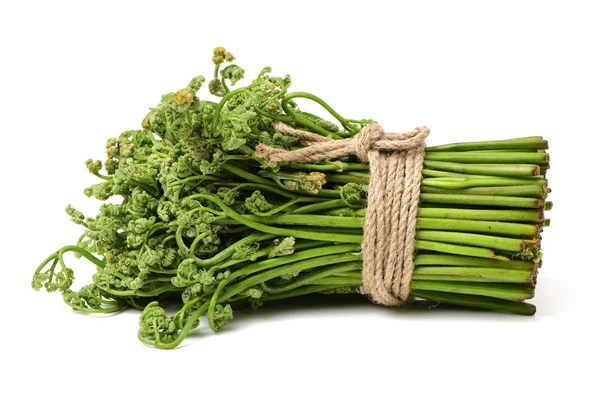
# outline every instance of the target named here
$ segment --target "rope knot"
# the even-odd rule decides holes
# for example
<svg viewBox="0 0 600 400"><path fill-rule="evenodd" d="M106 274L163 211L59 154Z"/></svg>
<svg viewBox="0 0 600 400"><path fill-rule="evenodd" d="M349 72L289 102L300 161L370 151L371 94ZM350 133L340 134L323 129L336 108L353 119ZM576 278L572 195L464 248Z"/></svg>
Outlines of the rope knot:
<svg viewBox="0 0 600 400"><path fill-rule="evenodd" d="M361 162L366 163L368 160L368 152L374 148L374 144L379 141L383 139L385 132L379 124L374 123L364 127L359 133L355 135L353 139L354 143L354 152Z"/></svg>
<svg viewBox="0 0 600 400"><path fill-rule="evenodd" d="M290 151L271 147L261 144L256 147L256 155L265 158L268 163L291 162L308 163L334 159L354 153L361 161L369 163L370 176L367 196L368 206L363 231L362 253L363 257L362 280L364 292L369 295L374 302L390 306L398 306L407 302L410 296L410 284L414 267L413 259L415 246L416 225L425 148L424 139L429 135L429 128L419 127L408 133L402 134L388 134L376 123L363 127L361 132L348 139L335 140L318 134L295 129L280 122L275 127L279 132L298 137L304 147Z"/></svg>
<svg viewBox="0 0 600 400"><path fill-rule="evenodd" d="M386 133L376 122L362 128L361 132L350 138L336 140L314 133L293 128L278 121L274 128L281 133L297 137L305 147L290 151L259 144L256 148L256 155L265 158L269 164L275 164L279 162L301 162L308 163L334 159L354 153L363 162L369 162L369 152L376 150L382 152L405 151L418 148L424 149L424 140L429 134L429 129L425 127L419 127L408 133L402 134Z"/></svg>

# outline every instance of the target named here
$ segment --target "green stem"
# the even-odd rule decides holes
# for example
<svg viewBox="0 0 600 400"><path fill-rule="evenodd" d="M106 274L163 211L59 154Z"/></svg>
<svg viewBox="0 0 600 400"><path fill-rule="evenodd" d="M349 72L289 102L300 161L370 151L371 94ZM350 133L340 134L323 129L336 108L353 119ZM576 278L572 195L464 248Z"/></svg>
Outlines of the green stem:
<svg viewBox="0 0 600 400"><path fill-rule="evenodd" d="M314 283L318 280L338 273L352 271L356 271L362 269L362 262L348 262L346 263L337 264L333 267L325 268L324 270L315 272L301 276L283 285L275 286L268 286L266 282L262 282L260 285L265 292L270 294L279 293L295 289L301 286Z"/></svg>
<svg viewBox="0 0 600 400"><path fill-rule="evenodd" d="M438 291L422 290L413 289L410 294L415 297L433 301L470 307L481 308L524 315L534 315L536 311L535 306L530 304L519 301L513 301L505 300L489 297L468 295L464 294L446 293Z"/></svg>
<svg viewBox="0 0 600 400"><path fill-rule="evenodd" d="M548 143L539 136L531 136L533 137L528 137L513 139L490 141L467 142L450 144L428 147L426 152L455 151L489 150L529 150L548 149Z"/></svg>
<svg viewBox="0 0 600 400"><path fill-rule="evenodd" d="M334 133L328 131L309 119L302 116L301 113L296 113L289 105L289 94L283 98L281 102L281 106L284 112L289 116L293 118L293 123L301 125L316 133L320 134L327 137L338 138L342 138Z"/></svg>
<svg viewBox="0 0 600 400"><path fill-rule="evenodd" d="M425 168L422 172L423 177L450 178L458 178L464 180L463 182L469 183L488 182L496 182L497 185L503 185L507 186L516 185L529 185L533 184L546 185L548 181L541 175L533 176L508 177L458 173Z"/></svg>
<svg viewBox="0 0 600 400"><path fill-rule="evenodd" d="M362 253L348 253L344 254L340 254L326 255L296 262L286 264L286 265L276 269L272 269L253 275L249 276L245 279L233 284L227 289L223 288L221 296L216 290L212 298L218 297L218 303L222 303L233 296L250 288L283 275L291 274L327 265L338 264L349 262L359 261L362 257Z"/></svg>
<svg viewBox="0 0 600 400"><path fill-rule="evenodd" d="M417 218L417 229L425 229L445 231L452 231L473 232L486 233L498 235L526 236L530 237L534 237L539 234L539 227L536 225L532 225L513 223L486 221L474 221L454 219Z"/></svg>
<svg viewBox="0 0 600 400"><path fill-rule="evenodd" d="M268 179L263 178L245 170L234 165L229 163L222 164L223 169L248 181L268 186L274 186L274 182Z"/></svg>
<svg viewBox="0 0 600 400"><path fill-rule="evenodd" d="M474 163L483 164L534 164L547 163L549 159L548 154L541 152L488 152L482 153L460 152L430 152L425 155L425 160L464 163L470 164Z"/></svg>
<svg viewBox="0 0 600 400"><path fill-rule="evenodd" d="M304 92L293 92L288 94L284 97L283 101L287 102L294 98L303 98L311 100L320 105L336 119L344 128L349 130L353 133L357 133L353 126L349 124L347 120L338 113L322 99L310 93ZM349 137L353 134L348 134L346 135L338 133L343 137Z"/></svg>
<svg viewBox="0 0 600 400"><path fill-rule="evenodd" d="M518 164L468 164L425 160L423 164L425 168L435 169L445 171L471 174L484 175L505 176L509 177L514 176L535 176L540 174L540 168L538 165Z"/></svg>
<svg viewBox="0 0 600 400"><path fill-rule="evenodd" d="M256 212L255 216L262 217L269 217L289 208L293 205L301 201L300 198L295 198L279 206L274 208L267 212Z"/></svg>
<svg viewBox="0 0 600 400"><path fill-rule="evenodd" d="M545 199L547 195L545 188L541 185L511 186L481 187L475 187L463 189L445 189L434 187L429 187L424 185L421 189L421 193L453 194L458 195L485 195L517 197L527 197L532 198Z"/></svg>
<svg viewBox="0 0 600 400"><path fill-rule="evenodd" d="M306 205L298 208L292 211L291 214L312 214L323 211L347 205L347 201L340 199L336 199L334 200L330 200L319 203L315 203ZM357 205L363 207L366 205L366 201L360 200L356 201Z"/></svg>
<svg viewBox="0 0 600 400"><path fill-rule="evenodd" d="M330 200L317 197L307 196L298 196L293 192L285 190L273 184L275 182L272 182L268 185L256 183L242 183L242 184L231 182L219 182L218 186L234 187L238 189L247 189L251 190L258 189L270 192L281 196L286 198L295 200L298 202L308 202L312 203L317 202L324 202Z"/></svg>
<svg viewBox="0 0 600 400"><path fill-rule="evenodd" d="M532 271L536 268L536 264L531 261L504 259L495 259L463 256L459 255L437 254L417 254L414 259L414 263L416 268L423 266L440 266L444 265L451 266L470 267L493 268L514 269Z"/></svg>
<svg viewBox="0 0 600 400"><path fill-rule="evenodd" d="M231 274L228 279L222 281L217 288L215 292L219 292L231 281L266 270L272 269L279 266L313 258L318 258L350 252L361 252L361 247L356 244L342 244L340 245L333 245L306 250L300 251L284 257L277 257L248 264ZM183 306L179 313L180 315L184 315L187 309L195 305L197 302L202 301L203 297L199 297L190 301Z"/></svg>
<svg viewBox="0 0 600 400"><path fill-rule="evenodd" d="M338 284L342 287L360 287L362 284L362 277L341 277L329 276L327 277L321 278L312 282L313 284L324 285Z"/></svg>
<svg viewBox="0 0 600 400"><path fill-rule="evenodd" d="M67 252L71 252L76 253L90 261L97 266L103 269L106 268L106 264L101 260L94 256L86 250L82 248L77 246L70 245L62 248L58 250L57 255L61 260L63 255ZM61 261L62 266L66 268Z"/></svg>
<svg viewBox="0 0 600 400"><path fill-rule="evenodd" d="M221 263L214 265L209 269L208 273L213 273L219 270L223 270L242 263L247 264L249 260L245 259L231 259ZM330 243L308 240L310 241L302 241L298 242L294 245L295 251L309 249L317 247L321 247L329 244ZM267 248L257 251L256 256L257 259L264 257L269 255L272 250L274 246L272 245Z"/></svg>
<svg viewBox="0 0 600 400"><path fill-rule="evenodd" d="M421 230L416 233L416 239L422 240L465 245L473 245L483 247L487 249L502 250L510 252L519 252L527 248L539 248L539 241L535 240L525 240L508 238L486 235L470 233L426 230Z"/></svg>
<svg viewBox="0 0 600 400"><path fill-rule="evenodd" d="M196 196L204 198L217 204L225 213L229 217L249 227L258 231L281 236L290 236L303 239L309 239L323 241L346 243L362 243L362 235L331 234L323 232L324 233L281 228L269 226L252 220L241 215L234 211L222 202L221 199L213 195L198 194Z"/></svg>
<svg viewBox="0 0 600 400"><path fill-rule="evenodd" d="M476 210L466 209L444 208L433 208L420 206L418 213L419 218L438 218L457 219L472 220L495 221L533 222L539 221L543 219L543 214L537 210Z"/></svg>
<svg viewBox="0 0 600 400"><path fill-rule="evenodd" d="M470 195L425 193L421 193L420 198L421 202L427 202L441 204L479 205L484 206L491 206L513 208L531 208L535 209L540 208L544 204L543 200L535 198L502 196L484 195Z"/></svg>
<svg viewBox="0 0 600 400"><path fill-rule="evenodd" d="M111 307L93 308L89 308L78 306L74 304L65 301L66 304L73 309L79 311L91 314L108 314L117 312L122 310L126 307L125 303L114 302L114 305Z"/></svg>
<svg viewBox="0 0 600 400"><path fill-rule="evenodd" d="M368 178L360 177L344 174L328 174L327 177L327 182L334 183L350 183L367 184L369 180Z"/></svg>
<svg viewBox="0 0 600 400"><path fill-rule="evenodd" d="M412 280L458 281L465 282L488 282L511 283L527 283L531 282L532 276L532 271L510 269L494 268L465 267L433 266L428 266L426 267L420 267L415 269L412 276Z"/></svg>
<svg viewBox="0 0 600 400"><path fill-rule="evenodd" d="M330 284L328 285L308 285L292 290L282 293L270 295L270 296L266 298L266 301L273 301L296 297L314 293L321 293L340 288L344 288L348 286L344 284Z"/></svg>
<svg viewBox="0 0 600 400"><path fill-rule="evenodd" d="M437 241L415 240L415 248L419 250L427 250L445 253L475 257L494 259L506 259L508 258L496 255L493 250L484 248L436 242Z"/></svg>
<svg viewBox="0 0 600 400"><path fill-rule="evenodd" d="M258 222L265 225L296 225L322 227L343 228L361 229L364 224L364 218L331 216L302 214L287 214L268 217L262 217L250 214L239 214L239 216L251 221ZM219 222L226 223L227 221L220 219Z"/></svg>
<svg viewBox="0 0 600 400"><path fill-rule="evenodd" d="M179 290L180 289L171 284L167 284L151 290L146 291L141 289L131 290L118 290L105 287L98 286L99 288L108 293L115 296L125 297L126 296L151 297L155 297L161 294L175 290Z"/></svg>
<svg viewBox="0 0 600 400"><path fill-rule="evenodd" d="M276 235L260 233L255 233L244 237L215 255L208 259L198 259L193 262L200 267L208 267L213 266L223 261L234 253L237 248L244 245L252 243L259 242L272 239L276 237Z"/></svg>
<svg viewBox="0 0 600 400"><path fill-rule="evenodd" d="M410 282L411 291L418 290L444 292L492 297L507 300L522 301L533 297L533 286L526 284L492 283L456 282L432 281L419 281L415 280Z"/></svg>

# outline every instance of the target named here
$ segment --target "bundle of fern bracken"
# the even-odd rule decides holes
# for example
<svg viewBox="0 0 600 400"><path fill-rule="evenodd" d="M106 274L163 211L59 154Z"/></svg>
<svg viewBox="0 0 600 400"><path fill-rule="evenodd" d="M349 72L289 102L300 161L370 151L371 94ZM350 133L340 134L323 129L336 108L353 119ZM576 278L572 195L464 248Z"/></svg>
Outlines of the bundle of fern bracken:
<svg viewBox="0 0 600 400"><path fill-rule="evenodd" d="M281 124L336 140L355 136L373 120L345 119L320 98L310 93L290 91L291 77L271 77L271 68L264 68L249 85L232 90L245 73L221 47L214 49L214 77L207 85L213 100L202 100L197 94L205 78L197 75L184 89L165 95L143 120L141 130L127 131L107 141L105 162L88 160L87 169L101 180L83 192L103 202L96 217L87 217L69 205L66 210L72 221L86 229L76 242L53 253L35 270L32 288L61 292L65 302L75 310L91 313L113 313L130 306L141 310L138 338L144 343L161 348L175 348L204 317L216 333L232 318L232 307L251 305L254 309L267 302L315 293L338 294L362 293L363 227L368 204L369 166L352 155L315 163L284 162L273 164L256 155L257 145L289 150L303 147L299 140L276 129ZM514 139L451 144L426 148L422 173L410 297L414 301L424 300L533 316L536 307L524 301L533 298L537 272L541 264L540 233L548 223L543 214L550 206L545 172L549 168L546 142L540 136ZM67 252L88 259L96 269L92 283L71 291L74 273L64 262ZM295 100L316 102L330 118L326 119L301 110ZM178 302L180 310L169 317L162 306Z"/></svg>

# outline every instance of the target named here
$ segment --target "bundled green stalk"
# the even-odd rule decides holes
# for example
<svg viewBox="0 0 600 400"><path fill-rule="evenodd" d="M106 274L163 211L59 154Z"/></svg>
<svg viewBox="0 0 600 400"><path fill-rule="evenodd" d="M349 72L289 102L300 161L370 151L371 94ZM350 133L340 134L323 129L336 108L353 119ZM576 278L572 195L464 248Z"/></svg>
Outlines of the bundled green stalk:
<svg viewBox="0 0 600 400"><path fill-rule="evenodd" d="M258 143L290 150L301 146L296 139L274 130L277 121L336 139L352 137L373 120L345 119L320 98L305 92L290 92L291 78L270 77L267 67L248 86L230 90L245 74L238 65L221 66L234 58L222 48L214 49L215 77L208 83L209 91L221 101L202 100L196 95L205 78L195 77L186 88L165 95L143 120L142 130L129 131L107 141L106 162L88 160L87 168L102 181L84 190L87 195L105 201L96 217L87 217L70 206L66 210L72 221L86 228L75 245L65 246L45 259L34 274L32 288L61 292L65 302L75 310L93 313L110 313L130 306L142 310L138 336L142 342L161 348L177 347L205 314L212 330L219 331L232 316L232 306L248 304L255 308L269 301L317 293L360 293L363 231L370 168L352 156L314 164L284 163L269 165L254 153ZM548 224L543 211L550 208L545 172L549 167L546 142L540 137L453 144L426 149L417 226L415 264L410 295L418 299L532 315L536 307L524 301L533 297L537 272L541 264L540 233ZM96 266L93 282L77 291L71 290L73 271L65 265L65 253L85 258ZM295 101L298 97L315 102L331 115L332 121L301 111ZM169 317L159 304L180 303L180 311Z"/></svg>

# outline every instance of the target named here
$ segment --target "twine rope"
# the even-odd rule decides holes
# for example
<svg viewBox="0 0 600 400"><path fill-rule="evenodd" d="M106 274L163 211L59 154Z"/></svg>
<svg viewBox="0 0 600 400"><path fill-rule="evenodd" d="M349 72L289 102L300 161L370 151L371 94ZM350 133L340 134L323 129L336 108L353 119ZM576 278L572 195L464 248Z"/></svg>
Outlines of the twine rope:
<svg viewBox="0 0 600 400"><path fill-rule="evenodd" d="M387 133L376 123L366 126L352 138L336 140L317 134L296 129L282 123L276 123L275 129L284 134L296 136L305 147L290 151L271 147L261 144L256 147L256 155L265 158L268 163L287 162L307 163L334 159L354 153L363 162L368 162L371 175L368 190L368 209L363 229L364 237L362 244L363 260L362 278L364 292L369 295L374 302L390 306L398 306L407 302L410 294L410 283L414 267L413 259L421 179L425 150L425 139L431 131L426 127L419 127L408 133L402 134Z"/></svg>

